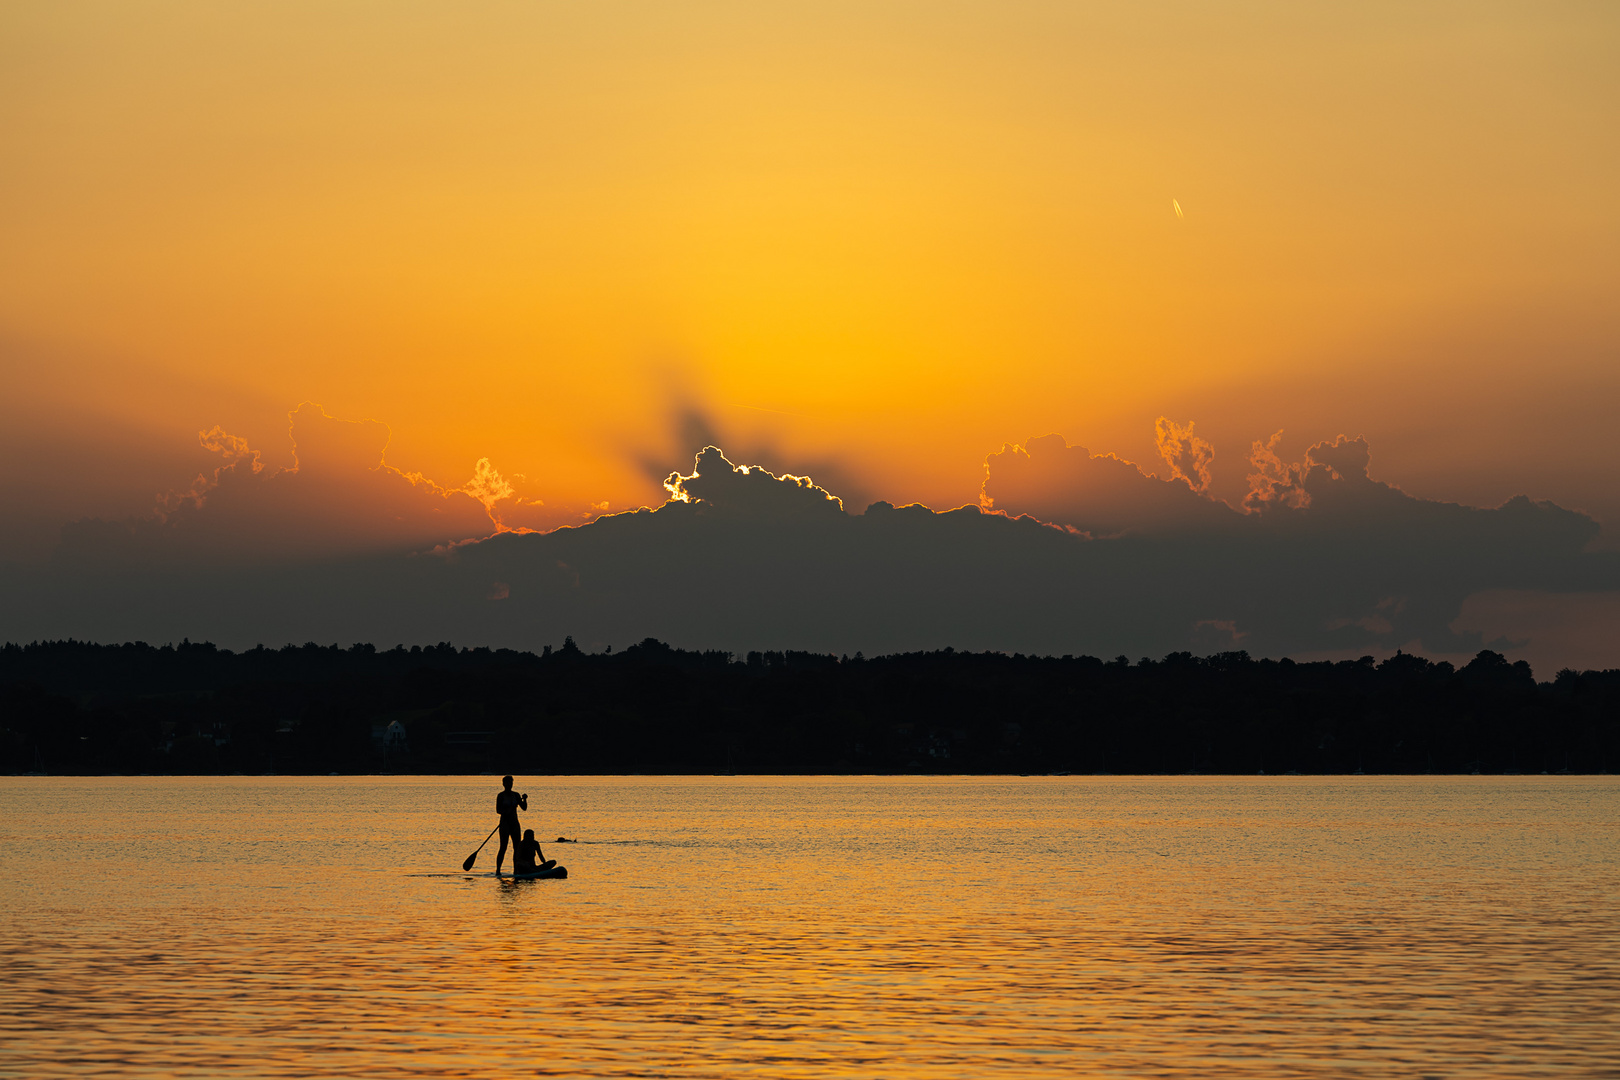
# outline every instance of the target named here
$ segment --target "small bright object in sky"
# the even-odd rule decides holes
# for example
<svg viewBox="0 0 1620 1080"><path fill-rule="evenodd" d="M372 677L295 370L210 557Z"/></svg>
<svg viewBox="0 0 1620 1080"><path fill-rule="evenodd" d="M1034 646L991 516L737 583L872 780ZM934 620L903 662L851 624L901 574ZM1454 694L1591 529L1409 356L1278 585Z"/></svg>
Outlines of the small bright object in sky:
<svg viewBox="0 0 1620 1080"><path fill-rule="evenodd" d="M1178 201L1173 198L1172 201L1172 205L1178 219L1184 219L1184 215Z"/></svg>

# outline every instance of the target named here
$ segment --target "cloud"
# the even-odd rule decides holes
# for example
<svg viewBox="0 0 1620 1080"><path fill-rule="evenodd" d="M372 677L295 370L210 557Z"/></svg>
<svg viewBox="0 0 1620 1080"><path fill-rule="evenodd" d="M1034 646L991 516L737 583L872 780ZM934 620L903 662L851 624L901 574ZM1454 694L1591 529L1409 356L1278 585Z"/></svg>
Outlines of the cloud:
<svg viewBox="0 0 1620 1080"><path fill-rule="evenodd" d="M1250 462L1256 471L1248 475L1249 491L1242 502L1246 509L1259 510L1270 507L1302 508L1309 505L1309 495L1305 488L1305 465L1285 463L1275 451L1283 433L1280 429L1264 444L1256 440L1252 445Z"/></svg>
<svg viewBox="0 0 1620 1080"><path fill-rule="evenodd" d="M488 458L480 458L475 465L473 478L459 489L483 504L497 531L547 531L561 526L581 524L607 512L607 503L595 504L587 508L552 506L542 501L521 495L514 481L523 482L527 479L520 474L515 474L509 479L498 471Z"/></svg>
<svg viewBox="0 0 1620 1080"><path fill-rule="evenodd" d="M1190 421L1184 428L1162 416L1155 423L1156 444L1160 454L1170 468L1172 480L1182 480L1196 493L1206 493L1211 483L1210 467L1214 456L1213 444L1194 435L1194 423Z"/></svg>
<svg viewBox="0 0 1620 1080"><path fill-rule="evenodd" d="M0 637L72 636L95 639L211 638L228 645L292 641L442 641L534 648L568 637L598 646L655 637L687 647L731 649L802 648L854 653L942 647L1133 656L1238 648L1269 655L1422 648L1448 654L1475 652L1501 625L1459 618L1470 597L1486 594L1603 594L1620 588L1620 555L1588 550L1598 526L1584 515L1520 496L1492 510L1417 499L1373 477L1366 440L1341 438L1313 446L1304 463L1282 466L1304 497L1243 512L1192 491L1184 480L1156 480L1131 463L1047 437L989 456L984 491L991 513L973 505L943 512L876 501L856 516L814 481L733 462L714 445L699 453L690 472L669 475L667 503L545 533L493 532L488 506L506 503L508 485L492 467L476 471L468 490L450 492L377 466L348 473L354 513L409 510L410 527L389 526L387 545L350 547L323 560L214 566L193 559L117 559L85 557L38 577L6 582ZM239 537L245 523L268 526L265 507L285 510L320 469L300 456L299 472L265 469L252 449L210 432L226 460L193 501L139 527L160 533L186 529ZM456 534L426 511L465 503L484 532L433 555L397 540Z"/></svg>
<svg viewBox="0 0 1620 1080"><path fill-rule="evenodd" d="M1584 670L1620 667L1620 592L1555 594L1528 590L1489 590L1469 596L1452 626L1461 633L1478 634L1489 648L1513 652L1527 659L1543 679L1563 667Z"/></svg>
<svg viewBox="0 0 1620 1080"><path fill-rule="evenodd" d="M1327 468L1335 480L1353 482L1370 481L1370 448L1363 437L1351 439L1341 434L1333 443L1317 443L1309 450L1307 460L1313 465L1320 465Z"/></svg>
<svg viewBox="0 0 1620 1080"><path fill-rule="evenodd" d="M336 476L354 477L383 469L384 454L391 436L387 425L375 420L349 421L328 416L320 405L305 401L289 414L289 435L293 448L295 465L291 472L310 478Z"/></svg>
<svg viewBox="0 0 1620 1080"><path fill-rule="evenodd" d="M502 502L516 498L515 487L500 474L487 457L479 459L475 465L474 476L461 490L472 496L485 505L486 509L491 511Z"/></svg>
<svg viewBox="0 0 1620 1080"><path fill-rule="evenodd" d="M246 440L229 434L217 425L208 431L199 433L199 443L206 450L219 455L229 465L241 458L251 457L256 460L252 471L258 471L257 452L251 450Z"/></svg>
<svg viewBox="0 0 1620 1080"><path fill-rule="evenodd" d="M110 558L123 562L172 559L225 563L282 558L318 558L353 552L409 551L491 534L498 526L484 501L500 478L492 469L474 476L474 489L447 489L420 475L404 473L384 463L390 429L375 420L350 421L329 417L320 406L306 401L289 414L289 437L296 465L281 470L264 466L260 452L217 426L198 435L199 444L222 462L209 473L200 474L188 489L162 496L152 514L116 521L85 519L64 526L58 557L70 562Z"/></svg>
<svg viewBox="0 0 1620 1080"><path fill-rule="evenodd" d="M1097 536L1152 533L1191 528L1231 527L1241 516L1224 504L1199 494L1182 478L1163 481L1142 471L1137 465L1109 454L1093 456L1084 446L1069 447L1061 434L1029 439L1023 446L1007 445L987 458L980 506L1057 523ZM1207 483L1207 454L1203 462ZM1190 425L1184 436L1191 438Z"/></svg>
<svg viewBox="0 0 1620 1080"><path fill-rule="evenodd" d="M1311 505L1313 487L1321 489L1329 479L1354 485L1373 484L1369 473L1371 457L1369 445L1363 437L1350 438L1342 434L1333 441L1317 443L1308 450L1303 463L1285 463L1274 451L1283 433L1279 430L1264 444L1254 441L1249 460L1256 471L1248 476L1249 492L1244 501L1245 508L1260 511L1271 509L1303 509ZM1382 490L1393 490L1384 485L1376 485Z"/></svg>
<svg viewBox="0 0 1620 1080"><path fill-rule="evenodd" d="M843 512L843 501L813 483L810 478L790 475L777 476L758 466L740 466L732 464L718 447L708 445L697 455L691 475L672 472L663 483L672 501L697 505L724 513L781 519Z"/></svg>
<svg viewBox="0 0 1620 1080"><path fill-rule="evenodd" d="M852 464L853 454L786 449L768 434L738 431L720 422L710 407L697 403L684 395L684 388L671 375L670 382L675 401L669 411L663 445L656 449L640 447L630 454L643 475L662 486L674 466L704 447L721 446L732 447L731 457L780 475L811 475L825 490L834 491L853 513L877 498L877 489L867 470Z"/></svg>
<svg viewBox="0 0 1620 1080"><path fill-rule="evenodd" d="M987 458L986 493L998 510L1029 515L1092 533L1168 541L1158 545L1164 559L1178 567L1201 566L1225 585L1189 580L1187 590L1209 595L1213 608L1200 619L1207 625L1300 649L1348 648L1424 640L1431 648L1460 651L1466 644L1452 625L1465 598L1480 590L1511 588L1561 591L1613 587L1610 563L1584 558L1599 529L1588 516L1520 496L1492 510L1419 499L1370 476L1372 453L1365 438L1342 436L1312 445L1302 462L1286 463L1274 452L1281 433L1254 445L1246 515L1192 492L1185 483L1154 480L1117 459L1094 457L1053 435ZM1172 445L1184 448L1191 430L1171 430Z"/></svg>

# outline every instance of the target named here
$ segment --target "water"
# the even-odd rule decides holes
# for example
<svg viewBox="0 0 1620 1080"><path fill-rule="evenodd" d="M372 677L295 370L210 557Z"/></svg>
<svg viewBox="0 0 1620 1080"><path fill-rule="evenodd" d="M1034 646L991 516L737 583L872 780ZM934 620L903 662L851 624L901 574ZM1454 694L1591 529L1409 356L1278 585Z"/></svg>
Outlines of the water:
<svg viewBox="0 0 1620 1080"><path fill-rule="evenodd" d="M537 835L582 841L544 847L571 869L569 881L493 880L493 846L468 876L456 871L489 826L497 784L487 778L164 778L0 778L0 1072L6 1075L323 1076L861 1077L1250 1076L1613 1077L1620 1074L1620 782L1610 777L1312 778L522 778Z"/></svg>

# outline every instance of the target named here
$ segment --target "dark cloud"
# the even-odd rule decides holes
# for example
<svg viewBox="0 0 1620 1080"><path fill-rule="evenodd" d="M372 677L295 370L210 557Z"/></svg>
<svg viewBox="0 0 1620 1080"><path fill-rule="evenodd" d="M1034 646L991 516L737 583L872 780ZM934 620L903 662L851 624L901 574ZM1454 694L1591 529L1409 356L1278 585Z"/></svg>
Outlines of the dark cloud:
<svg viewBox="0 0 1620 1080"><path fill-rule="evenodd" d="M731 457L779 475L807 476L826 490L835 492L851 512L856 512L878 497L876 486L866 470L856 467L844 455L786 450L768 435L746 433L723 426L710 408L686 399L679 399L670 409L663 445L660 449L639 448L631 455L647 479L663 484L673 468L680 466L702 447L729 446Z"/></svg>
<svg viewBox="0 0 1620 1080"><path fill-rule="evenodd" d="M842 501L812 482L810 478L790 475L778 476L759 466L733 465L719 448L711 445L706 447L698 454L691 475L672 472L663 483L672 500L692 503L707 512L780 520L844 513Z"/></svg>
<svg viewBox="0 0 1620 1080"><path fill-rule="evenodd" d="M94 515L125 517L152 513L155 493L206 466L211 470L219 461L180 432L144 429L123 418L110 418L13 395L9 389L0 395L0 562L42 563L60 543L62 523Z"/></svg>
<svg viewBox="0 0 1620 1080"><path fill-rule="evenodd" d="M1334 479L1353 482L1370 481L1370 448L1363 437L1351 439L1341 434L1333 443L1318 443L1308 451L1308 459L1312 464L1326 467Z"/></svg>
<svg viewBox="0 0 1620 1080"><path fill-rule="evenodd" d="M1188 595L1205 597L1196 640L1209 644L1222 634L1229 644L1298 651L1409 646L1456 652L1479 643L1452 628L1468 595L1496 588L1565 592L1616 588L1615 560L1588 552L1598 535L1598 524L1586 515L1520 496L1493 510L1415 498L1370 476L1372 454L1365 438L1342 436L1312 446L1300 463L1285 462L1275 454L1276 436L1252 448L1250 486L1244 514L1194 493L1183 483L1157 481L1115 459L1096 458L1051 436L989 458L985 490L998 510L1029 514L1089 532L1107 531L1150 540L1166 559L1165 576L1193 566L1203 569L1182 583ZM1153 595L1152 583L1144 582L1144 597Z"/></svg>
<svg viewBox="0 0 1620 1080"><path fill-rule="evenodd" d="M58 560L73 564L109 559L124 565L170 560L232 563L328 557L351 552L409 551L493 533L498 526L484 503L464 489L446 489L419 475L402 473L383 462L390 431L378 421L348 421L329 417L320 406L306 402L289 414L289 435L296 464L283 470L265 466L260 452L218 427L199 434L199 443L222 461L212 472L199 475L188 490L164 495L154 513L121 520L84 519L64 526Z"/></svg>
<svg viewBox="0 0 1620 1080"><path fill-rule="evenodd" d="M1316 487L1321 489L1327 478L1349 483L1353 491L1361 485L1373 484L1369 472L1371 456L1367 441L1363 437L1351 438L1341 434L1332 442L1317 443L1309 449L1302 463L1286 463L1274 452L1283 432L1279 430L1264 444L1254 441L1249 461L1256 471L1248 476L1250 490L1244 501L1245 508L1252 510L1283 509L1303 509L1311 505L1314 474ZM1385 485L1376 486L1387 492L1396 490ZM1360 487L1365 492L1373 488Z"/></svg>
<svg viewBox="0 0 1620 1080"><path fill-rule="evenodd" d="M1584 515L1521 497L1489 510L1416 499L1372 477L1366 441L1342 438L1313 447L1303 463L1278 465L1294 486L1244 513L1195 493L1184 480L1159 481L1120 459L1092 454L1053 435L991 456L984 487L995 511L872 504L863 515L847 514L832 494L807 480L731 463L715 446L701 451L691 472L671 475L666 504L546 533L507 533L427 550L354 553L317 563L224 567L174 562L131 568L86 557L50 576L10 582L0 636L159 640L207 637L228 645L293 641L456 642L523 647L559 643L566 634L595 647L655 637L685 646L730 649L802 648L852 653L939 647L1134 656L1242 647L1261 656L1396 648L1463 654L1484 646L1483 631L1457 622L1467 598L1488 592L1587 593L1620 589L1620 556L1588 550L1598 526ZM216 436L226 463L200 503L205 508L233 484L267 484L251 449ZM410 485L408 500L456 495L371 468L366 483ZM486 498L503 491L491 469L480 489ZM169 529L189 512L183 504L155 528ZM429 518L415 536L445 534Z"/></svg>
<svg viewBox="0 0 1620 1080"><path fill-rule="evenodd" d="M1093 456L1085 447L1070 447L1060 434L1031 439L1021 446L1009 445L987 459L980 505L1015 515L1024 514L1067 526L1096 537L1235 525L1241 516L1224 504L1196 493L1184 477L1163 481L1142 471L1137 465L1109 454ZM1206 471L1212 450L1193 455Z"/></svg>

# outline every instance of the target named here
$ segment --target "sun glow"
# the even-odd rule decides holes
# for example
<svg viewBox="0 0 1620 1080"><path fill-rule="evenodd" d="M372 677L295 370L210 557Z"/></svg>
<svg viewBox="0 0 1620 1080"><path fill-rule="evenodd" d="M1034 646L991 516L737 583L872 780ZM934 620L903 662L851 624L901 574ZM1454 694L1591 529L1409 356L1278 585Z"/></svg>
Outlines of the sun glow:
<svg viewBox="0 0 1620 1080"><path fill-rule="evenodd" d="M1350 428L1373 431L1406 472L1462 497L1497 498L1525 454L1577 490L1617 490L1594 428L1569 412L1613 392L1618 214L1608 194L1620 152L1604 139L1619 85L1614 11L1402 14L1322 7L1280 18L1270 5L1181 10L1168 22L1141 5L1022 2L927 11L906 5L541 5L456 10L413 1L382 8L268 5L203 14L183 4L9 4L0 15L8 91L0 97L0 333L13 400L0 427L53 464L79 453L135 471L120 490L149 493L177 471L158 450L114 453L113 446L177 445L218 424L254 446L276 446L287 407L318 399L335 415L386 418L391 466L453 486L484 465L551 509L659 502L663 478L698 448L683 418L701 412L712 438L774 450L770 467L850 477L849 490L945 505L974 500L983 456L1005 442L1057 430L1139 460L1154 460L1153 417L1193 417L1218 449L1210 490L1241 499L1247 444L1284 424L1310 441ZM1533 354L1538 369L1593 388L1527 409L1498 387ZM110 500L18 466L19 482L75 493L74 513L107 512ZM1156 202L1169 184L1197 185L1198 214ZM1480 397L1437 418L1422 402L1443 391Z"/></svg>

